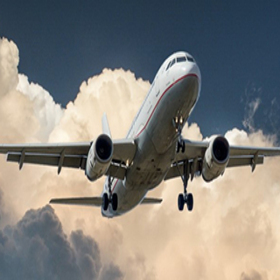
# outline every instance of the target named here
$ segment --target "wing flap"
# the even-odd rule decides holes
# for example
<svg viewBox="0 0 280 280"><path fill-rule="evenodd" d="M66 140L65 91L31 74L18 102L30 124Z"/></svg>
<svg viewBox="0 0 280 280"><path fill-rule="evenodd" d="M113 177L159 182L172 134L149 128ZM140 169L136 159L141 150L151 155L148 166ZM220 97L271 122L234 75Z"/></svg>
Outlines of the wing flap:
<svg viewBox="0 0 280 280"><path fill-rule="evenodd" d="M230 157L227 167L237 167L248 166L252 166L253 162L253 160L255 160L254 156L248 155L250 156L238 156ZM164 180L168 180L174 178L182 176L184 173L184 161L179 161L181 162L177 162L173 163L171 167L167 173L164 179ZM191 164L195 161L191 160L188 160L191 165L190 172L190 176L192 172L194 174L200 174L201 170L200 169L202 165L202 160L200 157L196 165ZM263 164L264 160L264 156L258 156L256 160L255 165Z"/></svg>
<svg viewBox="0 0 280 280"><path fill-rule="evenodd" d="M85 169L86 159L86 157L73 155L65 155L62 162L60 161L61 157L60 155L41 154L37 154L25 153L24 156L24 163L36 164L41 165L60 166L74 168L78 168ZM7 157L7 161L20 163L22 157L22 153L8 153Z"/></svg>
<svg viewBox="0 0 280 280"><path fill-rule="evenodd" d="M252 165L252 160L253 162L254 158L253 156L244 156L240 157L231 157L227 166L228 167L248 166ZM258 156L256 161L255 163L256 165L261 164L263 164L264 160L264 157L262 156Z"/></svg>
<svg viewBox="0 0 280 280"><path fill-rule="evenodd" d="M102 197L80 197L76 198L59 198L51 199L49 203L54 204L61 204L70 205L87 206L91 206L100 207L102 204Z"/></svg>
<svg viewBox="0 0 280 280"><path fill-rule="evenodd" d="M253 156L257 154L260 156L279 156L280 154L280 148L275 147L269 148L252 147L240 146L230 146L230 156Z"/></svg>
<svg viewBox="0 0 280 280"><path fill-rule="evenodd" d="M20 170L24 163L29 163L34 164L56 166L58 167L58 173L60 173L62 167L80 168L84 170L86 165L87 156L92 142L83 142L79 143L61 143L39 144L0 144L0 153L7 154L7 161L19 163ZM121 139L113 141L114 149L112 162L106 174L119 179L124 179L126 173L126 169L129 164L131 164L136 152L136 145L133 139Z"/></svg>
<svg viewBox="0 0 280 280"><path fill-rule="evenodd" d="M91 142L82 142L80 143L60 143L38 144L0 144L0 153L4 153L3 154L15 152L16 153L22 153L23 149L26 153L49 154L62 154L63 151L67 156L67 154L78 155L87 155L90 147L91 146Z"/></svg>

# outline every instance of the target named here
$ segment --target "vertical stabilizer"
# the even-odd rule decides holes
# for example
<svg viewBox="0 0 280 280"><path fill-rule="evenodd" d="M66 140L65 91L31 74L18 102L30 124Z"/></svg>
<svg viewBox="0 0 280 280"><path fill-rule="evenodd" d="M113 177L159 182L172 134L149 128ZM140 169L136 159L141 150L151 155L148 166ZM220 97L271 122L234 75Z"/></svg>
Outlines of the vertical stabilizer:
<svg viewBox="0 0 280 280"><path fill-rule="evenodd" d="M111 135L110 128L108 122L106 113L103 114L102 123L102 129L104 134L107 134L111 139Z"/></svg>

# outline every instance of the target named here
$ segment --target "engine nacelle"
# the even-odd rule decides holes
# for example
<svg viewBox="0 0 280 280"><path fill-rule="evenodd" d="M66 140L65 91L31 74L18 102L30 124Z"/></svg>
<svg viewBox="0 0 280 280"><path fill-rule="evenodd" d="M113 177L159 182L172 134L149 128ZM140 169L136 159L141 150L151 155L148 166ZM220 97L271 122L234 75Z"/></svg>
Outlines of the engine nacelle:
<svg viewBox="0 0 280 280"><path fill-rule="evenodd" d="M211 141L205 153L203 162L202 171L202 175L203 179L207 182L209 182L221 175L224 171L228 163L229 159L230 150L228 142L226 138L222 136L217 137Z"/></svg>
<svg viewBox="0 0 280 280"><path fill-rule="evenodd" d="M106 173L110 165L111 160L113 155L113 144L111 138L106 134L101 134L91 146L88 155L86 165L86 172L85 170L86 175L90 181L95 181Z"/></svg>

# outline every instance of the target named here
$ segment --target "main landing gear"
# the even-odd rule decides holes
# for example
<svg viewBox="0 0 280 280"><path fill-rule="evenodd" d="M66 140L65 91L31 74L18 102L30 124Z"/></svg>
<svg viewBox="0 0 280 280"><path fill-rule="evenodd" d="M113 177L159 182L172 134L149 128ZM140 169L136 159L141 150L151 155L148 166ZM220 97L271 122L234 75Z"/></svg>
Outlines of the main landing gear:
<svg viewBox="0 0 280 280"><path fill-rule="evenodd" d="M109 195L106 193L103 194L102 201L102 207L104 211L107 211L109 206L109 203L111 203L113 211L116 211L118 206L118 197L116 193L112 193L112 188L111 190L113 180L109 175L108 179L108 183Z"/></svg>
<svg viewBox="0 0 280 280"><path fill-rule="evenodd" d="M184 207L184 204L186 204L189 211L192 211L193 207L193 196L191 193L187 193L187 186L189 178L190 171L189 168L189 163L190 162L186 161L184 163L184 174L182 175L181 176L183 182L184 188L184 193L179 194L178 199L178 207L179 211L183 211Z"/></svg>

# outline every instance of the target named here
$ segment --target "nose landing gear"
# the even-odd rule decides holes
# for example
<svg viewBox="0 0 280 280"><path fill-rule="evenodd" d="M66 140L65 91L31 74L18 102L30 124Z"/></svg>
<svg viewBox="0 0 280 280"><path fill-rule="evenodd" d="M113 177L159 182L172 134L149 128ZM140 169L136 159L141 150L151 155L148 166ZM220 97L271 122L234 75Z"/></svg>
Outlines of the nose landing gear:
<svg viewBox="0 0 280 280"><path fill-rule="evenodd" d="M173 119L173 126L175 127L176 131L178 134L179 135L177 144L176 148L176 152L179 153L181 151L183 154L185 151L185 142L183 140L182 135L181 135L184 123L184 119L182 116L178 117L178 116Z"/></svg>

